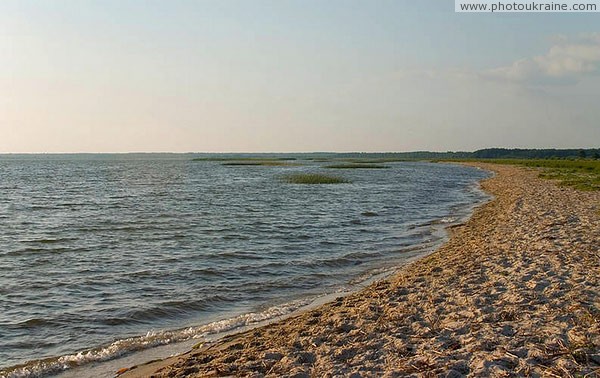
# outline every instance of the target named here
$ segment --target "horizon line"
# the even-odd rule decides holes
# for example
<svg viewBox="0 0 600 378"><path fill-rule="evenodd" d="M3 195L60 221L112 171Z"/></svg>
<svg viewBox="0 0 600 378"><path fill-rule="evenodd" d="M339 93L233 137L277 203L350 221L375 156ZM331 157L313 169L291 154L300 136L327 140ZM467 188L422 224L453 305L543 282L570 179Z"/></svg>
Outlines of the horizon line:
<svg viewBox="0 0 600 378"><path fill-rule="evenodd" d="M217 152L195 151L178 152L170 151L124 151L118 152L63 152L0 152L0 155L63 155L108 154L118 154L122 155L133 154L389 154L418 153L422 152L429 153L471 153L482 150L495 149L520 150L596 150L600 147L573 147L569 148L549 147L484 147L472 150L427 150L389 151L285 151L287 152L279 151L225 151Z"/></svg>

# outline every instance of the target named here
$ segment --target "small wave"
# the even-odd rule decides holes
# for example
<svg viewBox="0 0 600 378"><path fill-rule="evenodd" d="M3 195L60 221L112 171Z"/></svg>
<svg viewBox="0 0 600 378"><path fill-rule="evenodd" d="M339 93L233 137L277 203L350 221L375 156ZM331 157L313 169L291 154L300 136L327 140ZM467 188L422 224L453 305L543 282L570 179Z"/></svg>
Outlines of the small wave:
<svg viewBox="0 0 600 378"><path fill-rule="evenodd" d="M386 277L397 271L397 267L393 266L394 267L384 267L376 269L371 270L353 279L349 283L349 285L363 285L371 283L374 279L378 279Z"/></svg>
<svg viewBox="0 0 600 378"><path fill-rule="evenodd" d="M62 247L55 248L49 247L50 248L38 247L28 247L26 248L18 249L7 252L0 256L11 256L30 255L44 253L60 253L70 251L76 251L81 249L74 248Z"/></svg>
<svg viewBox="0 0 600 378"><path fill-rule="evenodd" d="M64 242L68 242L76 239L70 238L42 238L40 239L22 240L21 242L29 244L52 244Z"/></svg>
<svg viewBox="0 0 600 378"><path fill-rule="evenodd" d="M323 246L334 246L343 244L337 241L325 240L322 241L320 241L319 244Z"/></svg>
<svg viewBox="0 0 600 378"><path fill-rule="evenodd" d="M341 256L337 256L332 258L320 259L316 259L305 265L312 267L340 267L345 266L360 265L369 260L379 257L383 255L381 252L351 252Z"/></svg>
<svg viewBox="0 0 600 378"><path fill-rule="evenodd" d="M206 325L171 331L150 331L146 335L119 340L108 345L68 355L32 361L28 363L5 369L0 371L0 378L36 378L58 373L65 370L90 363L110 360L121 356L153 347L194 339L198 339L213 335L231 331L242 327L251 326L287 315L313 302L315 298L307 298L268 308L262 311L243 314L238 316L210 323Z"/></svg>
<svg viewBox="0 0 600 378"><path fill-rule="evenodd" d="M221 270L211 267L207 267L205 268L201 268L191 269L190 272L191 274L201 276L215 276L226 277L229 272Z"/></svg>
<svg viewBox="0 0 600 378"><path fill-rule="evenodd" d="M149 308L133 310L121 317L124 322L130 321L135 322L142 322L171 317L175 315L180 315L189 312L205 310L213 306L217 303L228 301L226 297L219 295L216 295L198 300L175 300L163 302L156 306Z"/></svg>
<svg viewBox="0 0 600 378"><path fill-rule="evenodd" d="M439 220L439 223L444 224L449 224L457 221L457 218L453 217L446 217Z"/></svg>
<svg viewBox="0 0 600 378"><path fill-rule="evenodd" d="M434 239L436 240L424 241L421 243L414 245L402 248L401 249L396 252L405 254L415 252L424 251L429 250L437 246L437 241L440 239Z"/></svg>
<svg viewBox="0 0 600 378"><path fill-rule="evenodd" d="M250 238L248 235L236 234L226 234L220 237L223 240L250 240Z"/></svg>
<svg viewBox="0 0 600 378"><path fill-rule="evenodd" d="M407 227L408 230L413 230L418 228L422 228L429 227L434 225L436 221L434 220L429 220L431 221L421 222L423 223L412 224Z"/></svg>
<svg viewBox="0 0 600 378"><path fill-rule="evenodd" d="M146 270L134 271L136 272L127 273L127 276L132 277L140 278L149 277L153 277L157 275L157 272L153 269L144 269Z"/></svg>
<svg viewBox="0 0 600 378"><path fill-rule="evenodd" d="M48 244L59 243L66 239L41 239L37 240L32 240L27 243L33 243Z"/></svg>
<svg viewBox="0 0 600 378"><path fill-rule="evenodd" d="M53 205L49 206L45 205L34 205L30 207L30 210L36 211L41 210L56 210L57 208L57 206Z"/></svg>
<svg viewBox="0 0 600 378"><path fill-rule="evenodd" d="M57 324L53 321L48 319L40 318L33 318L18 323L13 326L15 328L22 328L27 329L39 327L44 326L51 326Z"/></svg>
<svg viewBox="0 0 600 378"><path fill-rule="evenodd" d="M237 251L224 251L213 254L207 257L212 257L229 259L252 260L259 260L265 258L263 257L251 252Z"/></svg>

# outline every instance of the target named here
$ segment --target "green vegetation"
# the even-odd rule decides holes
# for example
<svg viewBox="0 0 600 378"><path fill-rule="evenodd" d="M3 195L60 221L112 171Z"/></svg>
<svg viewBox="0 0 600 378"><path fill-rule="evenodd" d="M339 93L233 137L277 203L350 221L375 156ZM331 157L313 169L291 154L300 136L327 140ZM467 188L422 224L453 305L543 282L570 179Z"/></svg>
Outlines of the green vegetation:
<svg viewBox="0 0 600 378"><path fill-rule="evenodd" d="M393 155L377 153L367 154L363 157L362 156L352 157L356 155L362 155L364 154L356 154L341 153L337 154L332 154L328 157L308 157L304 159L309 161L330 163L335 164L340 164L344 163L353 164L380 164L392 162L414 161L419 159L400 157L394 157Z"/></svg>
<svg viewBox="0 0 600 378"><path fill-rule="evenodd" d="M581 171L593 172L595 171L600 173L600 161L590 160L576 160L532 159L491 159L489 160L481 160L493 163L523 165L530 167L543 168L566 169Z"/></svg>
<svg viewBox="0 0 600 378"><path fill-rule="evenodd" d="M289 163L285 161L267 160L251 160L249 161L230 161L222 163L222 165L227 166L290 166L297 165L299 164Z"/></svg>
<svg viewBox="0 0 600 378"><path fill-rule="evenodd" d="M302 158L317 161L329 160L337 162L343 161L348 162L377 163L438 159L574 159L587 158L600 159L600 149L518 149L496 148L487 148L471 152L463 151L451 151L441 152L423 151L401 152L373 153L325 153L325 152L302 155Z"/></svg>
<svg viewBox="0 0 600 378"><path fill-rule="evenodd" d="M334 169L381 169L388 168L390 167L384 165L378 164L356 163L344 163L342 164L336 164L325 166L325 168Z"/></svg>
<svg viewBox="0 0 600 378"><path fill-rule="evenodd" d="M427 160L432 161L478 161L503 164L515 164L540 169L540 176L544 178L559 180L561 185L567 185L582 190L600 190L600 149L519 149L489 148L470 152L435 152L423 151L392 153L329 153L325 152L280 154L275 153L251 154L223 154L207 155L193 159L195 161L216 161L228 166L294 166L302 164L294 160L306 160L328 164L324 168L337 169L372 169L387 168L386 163L394 162ZM289 182L312 183L328 183L328 176L317 175L313 177L297 178L289 177L285 179ZM335 182L347 182L344 178L335 177Z"/></svg>
<svg viewBox="0 0 600 378"><path fill-rule="evenodd" d="M335 160L336 159L328 158L307 158L306 160L317 162L331 162Z"/></svg>
<svg viewBox="0 0 600 378"><path fill-rule="evenodd" d="M580 190L600 190L600 161L590 161L538 160L532 161L523 161L519 164L531 167L542 168L542 172L540 173L540 177L548 179L559 180L561 185L570 186Z"/></svg>
<svg viewBox="0 0 600 378"><path fill-rule="evenodd" d="M259 157L253 156L249 157L239 156L233 156L229 157L207 157L195 158L191 161L206 161L229 162L252 162L273 161L292 161L297 159L293 157Z"/></svg>
<svg viewBox="0 0 600 378"><path fill-rule="evenodd" d="M195 155L194 161L241 161L264 160L311 160L317 162L331 162L332 164L344 162L353 163L379 163L439 159L573 159L600 159L600 148L576 149L518 149L496 148L487 148L471 152L463 151L450 151L442 152L422 151L402 152L368 153L353 152L343 153L318 152L310 153L259 153L255 154L245 153L227 153Z"/></svg>
<svg viewBox="0 0 600 378"><path fill-rule="evenodd" d="M471 153L468 157L479 159L483 158L488 159L536 159L540 160L555 159L574 159L599 156L600 149L517 149L495 148L481 149Z"/></svg>
<svg viewBox="0 0 600 378"><path fill-rule="evenodd" d="M235 155L233 156L218 156L195 158L191 161L198 161L221 162L225 166L292 166L301 165L290 161L298 160L294 157L283 157L271 156L267 157L259 156L245 156Z"/></svg>
<svg viewBox="0 0 600 378"><path fill-rule="evenodd" d="M580 190L600 190L600 160L580 160L520 159L485 159L480 161L501 164L508 164L525 166L540 169L540 177L548 179L559 180L559 185L570 186Z"/></svg>
<svg viewBox="0 0 600 378"><path fill-rule="evenodd" d="M396 158L390 157L388 158L364 158L354 159L356 158L350 159L341 159L341 161L349 163L362 164L377 164L394 162L413 161L416 159L400 158Z"/></svg>
<svg viewBox="0 0 600 378"><path fill-rule="evenodd" d="M350 182L346 179L341 177L314 173L300 173L296 174L291 174L282 177L285 182L297 184L333 184L346 183Z"/></svg>

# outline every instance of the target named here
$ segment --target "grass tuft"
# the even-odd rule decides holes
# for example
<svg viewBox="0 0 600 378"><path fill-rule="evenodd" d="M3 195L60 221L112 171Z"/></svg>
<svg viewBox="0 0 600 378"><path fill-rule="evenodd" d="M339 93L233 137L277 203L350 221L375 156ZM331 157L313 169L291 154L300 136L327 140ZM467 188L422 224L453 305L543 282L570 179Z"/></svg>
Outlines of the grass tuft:
<svg viewBox="0 0 600 378"><path fill-rule="evenodd" d="M334 169L380 169L389 168L388 166L379 164L354 163L346 163L342 164L336 164L325 166L325 168Z"/></svg>
<svg viewBox="0 0 600 378"><path fill-rule="evenodd" d="M330 184L349 183L349 180L341 177L321 174L311 173L301 173L297 174L291 174L282 177L285 182L296 184Z"/></svg>
<svg viewBox="0 0 600 378"><path fill-rule="evenodd" d="M289 163L285 161L275 160L254 160L252 161L230 161L222 163L222 165L227 166L288 166L299 165L294 163Z"/></svg>
<svg viewBox="0 0 600 378"><path fill-rule="evenodd" d="M252 157L234 156L232 157L205 157L193 158L192 161L205 161L228 162L254 162L259 161L257 162L264 161L290 161L297 160L297 158L291 157Z"/></svg>
<svg viewBox="0 0 600 378"><path fill-rule="evenodd" d="M376 164L399 162L402 162L411 161L411 159L401 158L352 158L348 159L342 159L342 161L350 163L355 163Z"/></svg>

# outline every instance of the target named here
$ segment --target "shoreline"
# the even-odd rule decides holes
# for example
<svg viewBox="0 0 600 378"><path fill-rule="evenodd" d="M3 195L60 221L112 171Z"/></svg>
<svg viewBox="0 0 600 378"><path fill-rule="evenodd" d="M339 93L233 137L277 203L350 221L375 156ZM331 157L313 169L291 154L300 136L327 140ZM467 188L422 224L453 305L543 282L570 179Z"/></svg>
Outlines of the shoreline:
<svg viewBox="0 0 600 378"><path fill-rule="evenodd" d="M237 323L238 319L246 315L262 317L263 313L245 313L241 315L214 321L205 325L187 327L179 329L161 331L143 336L120 339L112 343L64 356L33 361L39 365L26 364L17 366L14 371L9 371L9 376L22 374L24 370L32 368L30 374L50 374L50 376L60 377L97 376L109 377L124 366L132 366L146 361L166 358L186 352L199 342L214 343L233 334L240 333L297 316L336 299L361 291L374 282L394 275L405 266L432 253L449 240L451 228L467 221L475 209L491 199L481 188L478 180L465 188L475 200L471 203L453 207L448 214L424 223L415 224L414 228L430 227L432 239L424 239L421 243L402 248L402 258L394 258L393 263L376 267L350 280L338 291L327 292L314 296L304 297L289 303L304 302L300 307L293 305L295 309L290 312L284 309L282 313L264 320L247 322L230 330L227 325L223 331L209 332L207 336L196 339L186 339L178 340L180 333L191 334L202 328L210 328L213 324L222 329L222 323L227 322ZM121 348L123 342L134 342L133 348L146 340L153 344L155 337L169 338L176 341L169 341L165 344L161 343L138 350L111 357L110 354L119 353L115 348ZM279 304L266 309L265 313L278 308ZM41 372L34 370L40 368L47 371ZM66 369L62 364L71 366Z"/></svg>
<svg viewBox="0 0 600 378"><path fill-rule="evenodd" d="M574 374L597 374L600 366L600 306L598 295L600 280L600 258L597 252L600 246L600 192L577 192L537 177L537 172L522 168L483 164L472 165L496 172L494 176L481 182L481 188L493 196L492 200L478 207L466 223L449 228L450 239L434 252L398 270L395 275L374 283L365 289L290 318L224 338L181 355L122 371L120 377L247 376L394 376L440 374L456 377L471 374L482 376L528 375L567 376Z"/></svg>

